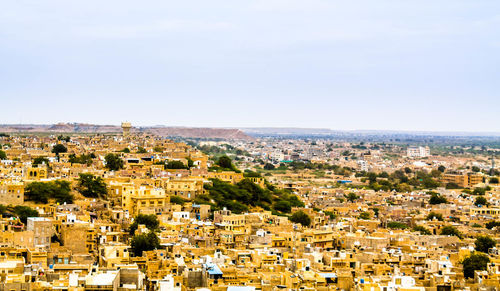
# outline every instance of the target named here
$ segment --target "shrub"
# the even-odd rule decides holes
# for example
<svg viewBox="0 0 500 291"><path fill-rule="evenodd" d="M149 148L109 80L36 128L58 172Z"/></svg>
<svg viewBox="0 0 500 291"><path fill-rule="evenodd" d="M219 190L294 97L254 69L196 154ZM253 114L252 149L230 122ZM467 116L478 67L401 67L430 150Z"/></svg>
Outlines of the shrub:
<svg viewBox="0 0 500 291"><path fill-rule="evenodd" d="M418 225L414 227L413 226L413 231L418 232L422 235L431 235L431 233L428 229L423 226L419 225Z"/></svg>
<svg viewBox="0 0 500 291"><path fill-rule="evenodd" d="M404 223L392 221L393 222L388 222L387 224L387 228L394 229L404 229L408 228L408 225Z"/></svg>
<svg viewBox="0 0 500 291"><path fill-rule="evenodd" d="M443 217L442 214L433 212L431 212L427 215L426 220L431 220L436 219L440 221L443 221Z"/></svg>
<svg viewBox="0 0 500 291"><path fill-rule="evenodd" d="M311 222L311 218L305 212L301 211L296 211L298 212L293 213L291 217L290 216L290 221L297 223L299 223L304 226L310 226Z"/></svg>
<svg viewBox="0 0 500 291"><path fill-rule="evenodd" d="M456 236L461 239L462 238L462 234L456 228L452 226L444 226L441 230L440 234L442 235L455 236Z"/></svg>
<svg viewBox="0 0 500 291"><path fill-rule="evenodd" d="M433 192L429 201L429 204L434 205L440 204L444 204L447 203L447 199L443 196L437 193Z"/></svg>

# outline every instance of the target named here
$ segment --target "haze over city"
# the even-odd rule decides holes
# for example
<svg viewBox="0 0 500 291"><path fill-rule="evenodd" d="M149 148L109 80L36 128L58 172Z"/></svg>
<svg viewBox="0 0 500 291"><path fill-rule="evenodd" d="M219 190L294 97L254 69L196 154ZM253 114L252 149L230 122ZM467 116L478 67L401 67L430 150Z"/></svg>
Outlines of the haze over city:
<svg viewBox="0 0 500 291"><path fill-rule="evenodd" d="M403 1L322 1L318 0L204 1L147 1L139 4L135 1L20 1L2 2L0 12L0 96L3 108L16 109L3 111L0 120L2 124L76 122L117 125L126 118L137 125L164 125L210 127L307 127L346 130L354 129L499 132L500 81L500 2L483 0Z"/></svg>

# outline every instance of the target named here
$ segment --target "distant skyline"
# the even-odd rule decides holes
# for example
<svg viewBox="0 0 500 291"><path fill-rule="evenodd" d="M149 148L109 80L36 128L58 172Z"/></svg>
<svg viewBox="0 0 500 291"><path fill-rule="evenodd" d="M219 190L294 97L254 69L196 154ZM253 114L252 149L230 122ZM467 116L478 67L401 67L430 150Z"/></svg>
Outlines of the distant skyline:
<svg viewBox="0 0 500 291"><path fill-rule="evenodd" d="M69 1L55 0L35 1L15 0L0 4L0 98L2 110L0 124L78 122L117 125L126 120L141 126L155 125L205 127L278 127L327 128L335 130L380 130L470 132L500 132L500 1L495 0L345 1L326 0L192 1Z"/></svg>

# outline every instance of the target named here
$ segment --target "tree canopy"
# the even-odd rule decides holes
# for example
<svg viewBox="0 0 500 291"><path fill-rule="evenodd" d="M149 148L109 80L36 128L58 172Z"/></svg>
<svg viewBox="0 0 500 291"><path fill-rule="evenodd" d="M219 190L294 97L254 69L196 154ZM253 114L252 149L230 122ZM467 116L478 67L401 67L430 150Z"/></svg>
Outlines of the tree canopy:
<svg viewBox="0 0 500 291"><path fill-rule="evenodd" d="M476 251L482 252L484 253L488 253L488 250L496 246L496 241L492 238L486 235L482 235L484 236L478 236L476 239L475 243L475 247Z"/></svg>
<svg viewBox="0 0 500 291"><path fill-rule="evenodd" d="M70 154L69 157L69 162L73 164L74 163L90 165L92 164L93 154L82 154L78 156L77 156L74 154Z"/></svg>
<svg viewBox="0 0 500 291"><path fill-rule="evenodd" d="M428 229L423 226L419 225L418 225L414 227L413 226L413 231L418 232L422 235L431 235L431 233Z"/></svg>
<svg viewBox="0 0 500 291"><path fill-rule="evenodd" d="M226 208L236 213L240 213L248 211L249 207L261 207L267 210L273 210L285 213L289 213L292 207L303 207L304 205L297 196L282 190L278 190L271 186L263 188L246 178L234 185L217 179L212 179L212 185L205 185L205 189L208 191L208 195L198 195L194 201L195 203L212 205L214 209L219 209Z"/></svg>
<svg viewBox="0 0 500 291"><path fill-rule="evenodd" d="M119 170L123 168L124 164L123 160L117 155L115 154L110 153L105 156L106 167L110 170L112 171L116 171Z"/></svg>
<svg viewBox="0 0 500 291"><path fill-rule="evenodd" d="M25 189L25 194L26 200L33 201L36 203L48 203L49 199L54 199L58 203L73 203L73 196L70 194L71 190L70 184L68 181L56 180L57 181L43 182L33 182L27 185Z"/></svg>
<svg viewBox="0 0 500 291"><path fill-rule="evenodd" d="M49 166L49 162L48 158L44 157L37 157L33 160L32 164L34 168L35 167L41 164L45 164L45 165Z"/></svg>
<svg viewBox="0 0 500 291"><path fill-rule="evenodd" d="M352 193L349 193L346 197L346 199L350 202L354 202L360 198L359 196L354 193L350 192Z"/></svg>
<svg viewBox="0 0 500 291"><path fill-rule="evenodd" d="M175 160L173 161L169 161L165 166L166 169L186 169L188 168L185 164L180 161L175 161Z"/></svg>
<svg viewBox="0 0 500 291"><path fill-rule="evenodd" d="M431 220L436 219L440 221L443 221L443 217L442 214L433 212L431 212L427 215L426 220Z"/></svg>
<svg viewBox="0 0 500 291"><path fill-rule="evenodd" d="M129 234L133 235L138 227L138 225L145 225L149 230L154 231L158 228L159 224L159 222L156 215L152 214L148 215L143 214L139 214L139 215L135 217L134 222L130 225L129 230Z"/></svg>
<svg viewBox="0 0 500 291"><path fill-rule="evenodd" d="M89 173L80 173L78 180L78 184L76 188L78 192L80 192L83 196L91 198L102 198L106 196L107 192L107 188L106 184L102 178Z"/></svg>
<svg viewBox="0 0 500 291"><path fill-rule="evenodd" d="M462 261L464 277L467 278L474 278L474 272L477 270L486 270L487 266L487 265L490 261L489 257L486 255L482 253L473 253L467 257Z"/></svg>
<svg viewBox="0 0 500 291"><path fill-rule="evenodd" d="M395 221L392 221L387 223L387 228L394 229L404 229L408 228L408 225L404 223Z"/></svg>
<svg viewBox="0 0 500 291"><path fill-rule="evenodd" d="M158 237L155 232L151 231L146 234L142 234L136 235L132 238L131 243L131 247L132 251L135 256L142 256L144 251L149 251L154 250L160 247L160 241Z"/></svg>
<svg viewBox="0 0 500 291"><path fill-rule="evenodd" d="M440 234L443 235L453 236L457 236L458 238L462 238L462 234L461 233L458 229L453 226L444 226L441 230Z"/></svg>
<svg viewBox="0 0 500 291"><path fill-rule="evenodd" d="M498 221L490 221L486 223L485 226L488 229L494 229L492 228L496 227L500 226L500 222Z"/></svg>
<svg viewBox="0 0 500 291"><path fill-rule="evenodd" d="M219 158L216 164L221 168L227 170L235 170L235 168L233 164L232 163L232 159L225 155L220 157Z"/></svg>
<svg viewBox="0 0 500 291"><path fill-rule="evenodd" d="M142 147L138 147L136 154L137 153L142 154L143 153L147 153L147 150Z"/></svg>
<svg viewBox="0 0 500 291"><path fill-rule="evenodd" d="M39 215L38 211L27 206L26 206L19 205L14 207L14 212L18 217L22 223L26 224L27 222L27 218L30 217L38 217Z"/></svg>
<svg viewBox="0 0 500 291"><path fill-rule="evenodd" d="M65 153L67 152L67 148L62 144L56 144L52 149L52 153L56 153L54 154L59 155L61 153Z"/></svg>
<svg viewBox="0 0 500 291"><path fill-rule="evenodd" d="M299 223L304 226L310 226L311 222L311 219L308 214L307 214L301 210L300 210L293 213L290 218L290 221L297 223Z"/></svg>
<svg viewBox="0 0 500 291"><path fill-rule="evenodd" d="M479 196L477 197L476 198L474 204L477 206L485 206L489 205L488 201L487 200L484 196Z"/></svg>
<svg viewBox="0 0 500 291"><path fill-rule="evenodd" d="M429 204L435 205L439 204L443 204L447 203L447 199L445 197L438 193L434 192L432 192L429 200Z"/></svg>

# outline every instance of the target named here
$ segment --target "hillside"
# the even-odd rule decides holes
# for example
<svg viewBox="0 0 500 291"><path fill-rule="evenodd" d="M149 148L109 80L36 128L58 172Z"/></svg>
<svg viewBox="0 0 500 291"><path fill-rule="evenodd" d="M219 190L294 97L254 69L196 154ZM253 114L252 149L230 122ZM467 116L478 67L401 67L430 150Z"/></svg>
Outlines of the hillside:
<svg viewBox="0 0 500 291"><path fill-rule="evenodd" d="M122 129L119 125L103 125L79 123L58 123L56 124L39 125L27 124L6 124L0 125L0 132L7 133L92 133L121 133ZM233 139L251 139L251 137L238 129L208 128L175 127L152 126L154 127L133 127L131 131L149 133L165 137L172 136L191 138Z"/></svg>

